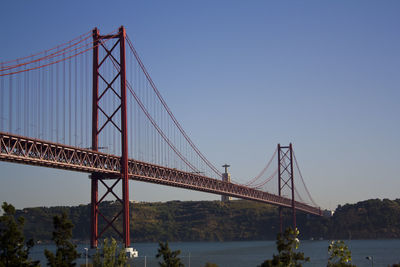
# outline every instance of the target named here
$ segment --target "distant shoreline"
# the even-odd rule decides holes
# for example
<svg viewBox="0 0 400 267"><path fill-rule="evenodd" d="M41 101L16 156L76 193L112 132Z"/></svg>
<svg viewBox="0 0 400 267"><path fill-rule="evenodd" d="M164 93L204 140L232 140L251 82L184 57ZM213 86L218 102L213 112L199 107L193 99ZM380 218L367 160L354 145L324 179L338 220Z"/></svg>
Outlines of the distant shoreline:
<svg viewBox="0 0 400 267"><path fill-rule="evenodd" d="M136 242L143 242L150 243L165 240L172 242L246 241L275 240L279 226L278 211L277 207L265 204L241 200L237 200L224 203L217 201L178 201L147 203L131 203L131 241ZM334 239L375 240L400 239L400 199L394 200L371 199L353 204L338 206L332 217L324 217L312 216L297 212L297 226L300 231L300 239L305 240L321 238L327 240ZM25 224L24 231L27 238L32 238L46 242L51 239L52 225L52 217L65 211L75 226L73 230L73 237L76 243L84 243L90 239L90 204L70 207L48 207L26 208L22 210L17 210L17 216L25 217ZM111 216L117 213L119 206L116 202L103 202L101 208L105 216ZM285 226L291 226L291 213L290 209L284 209ZM106 231L104 237L113 235L114 231ZM99 219L99 228L104 227L104 222Z"/></svg>

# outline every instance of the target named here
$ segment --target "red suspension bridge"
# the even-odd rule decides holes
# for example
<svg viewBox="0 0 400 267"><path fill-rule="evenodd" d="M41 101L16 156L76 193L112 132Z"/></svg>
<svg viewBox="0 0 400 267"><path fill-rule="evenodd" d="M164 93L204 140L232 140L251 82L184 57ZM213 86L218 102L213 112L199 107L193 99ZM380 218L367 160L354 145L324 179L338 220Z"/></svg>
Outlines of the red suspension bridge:
<svg viewBox="0 0 400 267"><path fill-rule="evenodd" d="M129 179L206 192L267 203L279 206L282 228L282 207L292 208L294 227L296 223L296 210L321 216L321 211L312 198L305 184L291 144L287 146L278 146L265 167L256 177L243 185L227 178L229 174L220 172L198 149L183 129L160 94L123 27L115 31L102 36L97 29L51 49L26 57L0 63L0 160L11 162L90 173L91 185L91 246L96 248L99 239L109 229L115 230L122 238L126 247L130 247ZM103 215L99 204L111 195L121 204L121 211L110 219ZM106 224L103 229L98 229L99 219Z"/></svg>

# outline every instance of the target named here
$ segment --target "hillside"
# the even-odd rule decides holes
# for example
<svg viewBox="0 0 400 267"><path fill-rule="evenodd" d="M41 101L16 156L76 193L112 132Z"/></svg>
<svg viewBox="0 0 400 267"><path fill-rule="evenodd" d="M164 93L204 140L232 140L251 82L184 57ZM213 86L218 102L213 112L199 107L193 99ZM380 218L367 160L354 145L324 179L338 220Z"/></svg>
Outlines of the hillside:
<svg viewBox="0 0 400 267"><path fill-rule="evenodd" d="M239 200L226 203L222 203L218 201L190 201L186 202L174 201L163 203L131 203L130 207L131 217L131 237L134 242L152 242L161 240L176 241L220 241L243 240L275 240L278 229L278 209L274 206L253 202ZM327 218L312 216L301 213L297 213L297 221L301 234L302 239L316 238L335 239L343 239L400 238L400 199L394 200L384 200L374 199L338 207L333 217ZM73 233L75 239L84 240L90 240L90 205L81 205L74 207L48 207L28 208L17 211L17 216L21 215L26 218L25 233L27 237L32 237L36 240L47 240L51 239L52 217L57 214L66 211L75 226ZM106 202L101 205L100 211L107 216L112 216L118 214L120 207L119 203L113 202ZM288 227L291 223L290 210L285 209L285 221ZM99 215L100 230L104 224ZM105 236L113 234L113 232L108 231Z"/></svg>

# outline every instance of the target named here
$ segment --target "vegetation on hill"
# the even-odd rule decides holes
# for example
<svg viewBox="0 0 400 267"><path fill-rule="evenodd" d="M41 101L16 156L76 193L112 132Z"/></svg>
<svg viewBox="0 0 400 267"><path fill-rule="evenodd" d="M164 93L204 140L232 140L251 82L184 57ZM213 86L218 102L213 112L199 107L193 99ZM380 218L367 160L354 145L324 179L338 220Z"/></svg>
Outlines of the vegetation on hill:
<svg viewBox="0 0 400 267"><path fill-rule="evenodd" d="M338 206L334 215L330 221L330 226L329 230L330 236L334 236L338 239L375 239L400 238L400 199L393 200L385 199L381 200L377 199L373 199L351 204L347 204L343 206Z"/></svg>
<svg viewBox="0 0 400 267"><path fill-rule="evenodd" d="M131 221L131 237L134 242L183 241L216 241L249 240L274 240L279 230L278 209L273 206L255 202L238 200L225 203L218 201L174 201L163 203L131 203L130 207ZM318 238L331 239L350 239L400 238L400 200L374 199L337 207L334 216L329 218L313 216L301 213L297 213L297 226L300 230L300 239ZM50 230L54 216L65 212L75 226L73 230L73 239L90 240L90 205L81 205L74 207L48 207L28 208L17 211L17 216L23 216L26 222L24 228L25 236L37 240L51 240ZM119 213L121 207L119 202L103 202L100 208L103 215L110 217ZM291 210L285 209L284 215L286 224L284 228L291 225ZM103 227L106 223L99 217L99 229ZM114 234L111 230L106 233L104 237L110 237Z"/></svg>
<svg viewBox="0 0 400 267"><path fill-rule="evenodd" d="M398 226L398 221L390 216L388 211L397 215L399 200L392 201L386 200L370 200L351 205L339 206L337 215L329 219L317 217L313 219L306 215L304 223L304 216L299 216L306 228L313 224L322 226L328 224L328 233L331 228L340 229L335 223L348 223L349 232L355 229L365 230L359 224L361 218L371 230L387 234L387 229ZM4 202L2 207L5 214L0 217L0 235L1 239L0 254L0 266L38 266L38 262L31 261L29 257L29 249L34 245L32 240L24 245L25 238L21 231L25 220L23 215L33 217L38 214L30 215L28 209L18 212L22 215L17 215L13 206ZM64 207L53 208L54 210L62 210L62 214L53 217L54 229L52 236L57 248L56 254L45 249L45 254L49 266L75 266L78 255L76 247L71 241L73 224L68 218L67 212L69 209ZM264 261L260 266L302 266L302 263L311 260L298 250L300 242L298 229L292 230L289 226L284 232L277 235L277 246L278 254ZM102 248L102 253L98 250L90 266L125 266L127 259L123 249L117 253L117 244L114 238L109 246L107 237ZM351 252L343 241L332 241L328 248L328 266L356 266L351 263ZM158 264L162 266L183 266L179 257L180 251L171 251L167 242L159 242L159 248L156 257L162 260ZM215 202L188 202L192 204L207 204L220 205L217 210L207 211L212 218L226 215L224 211L231 209L230 205L251 206L250 202L238 201L227 203ZM120 213L114 202L103 203L103 214L106 210L111 215ZM172 204L175 214L179 214L175 210L187 211L179 207L181 202L169 202L167 206ZM382 216L382 212L390 217L382 220L375 220L375 216ZM170 210L161 217L168 220L176 219L170 216ZM339 218L357 218L342 222ZM217 266L208 262L205 266ZM371 218L366 218L364 214L368 214ZM397 233L395 228L391 233ZM156 209L156 214L161 213ZM37 211L42 209L31 209ZM386 221L386 225L381 223ZM394 263L393 267L398 265Z"/></svg>

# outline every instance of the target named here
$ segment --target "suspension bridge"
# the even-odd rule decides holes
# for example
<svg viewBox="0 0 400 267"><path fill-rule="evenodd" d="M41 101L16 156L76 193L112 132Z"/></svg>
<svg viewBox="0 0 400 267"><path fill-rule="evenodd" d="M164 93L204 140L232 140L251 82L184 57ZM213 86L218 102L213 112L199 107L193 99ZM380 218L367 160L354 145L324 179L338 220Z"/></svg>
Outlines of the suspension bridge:
<svg viewBox="0 0 400 267"><path fill-rule="evenodd" d="M98 241L107 230L115 231L122 238L126 248L130 246L129 179L222 195L224 199L233 197L272 204L280 207L280 223L282 231L282 208L292 208L294 226L296 226L296 210L320 216L321 210L312 198L303 179L292 145L283 146L279 145L266 165L258 175L243 185L230 177L224 164L225 172L221 173L194 144L175 117L152 80L124 28L120 28L102 36L97 28L50 49L28 56L0 63L0 160L10 162L89 173L91 181L91 247L97 247ZM104 217L99 203L111 197L121 204L121 210L111 218ZM106 223L104 229L99 229L99 221Z"/></svg>

